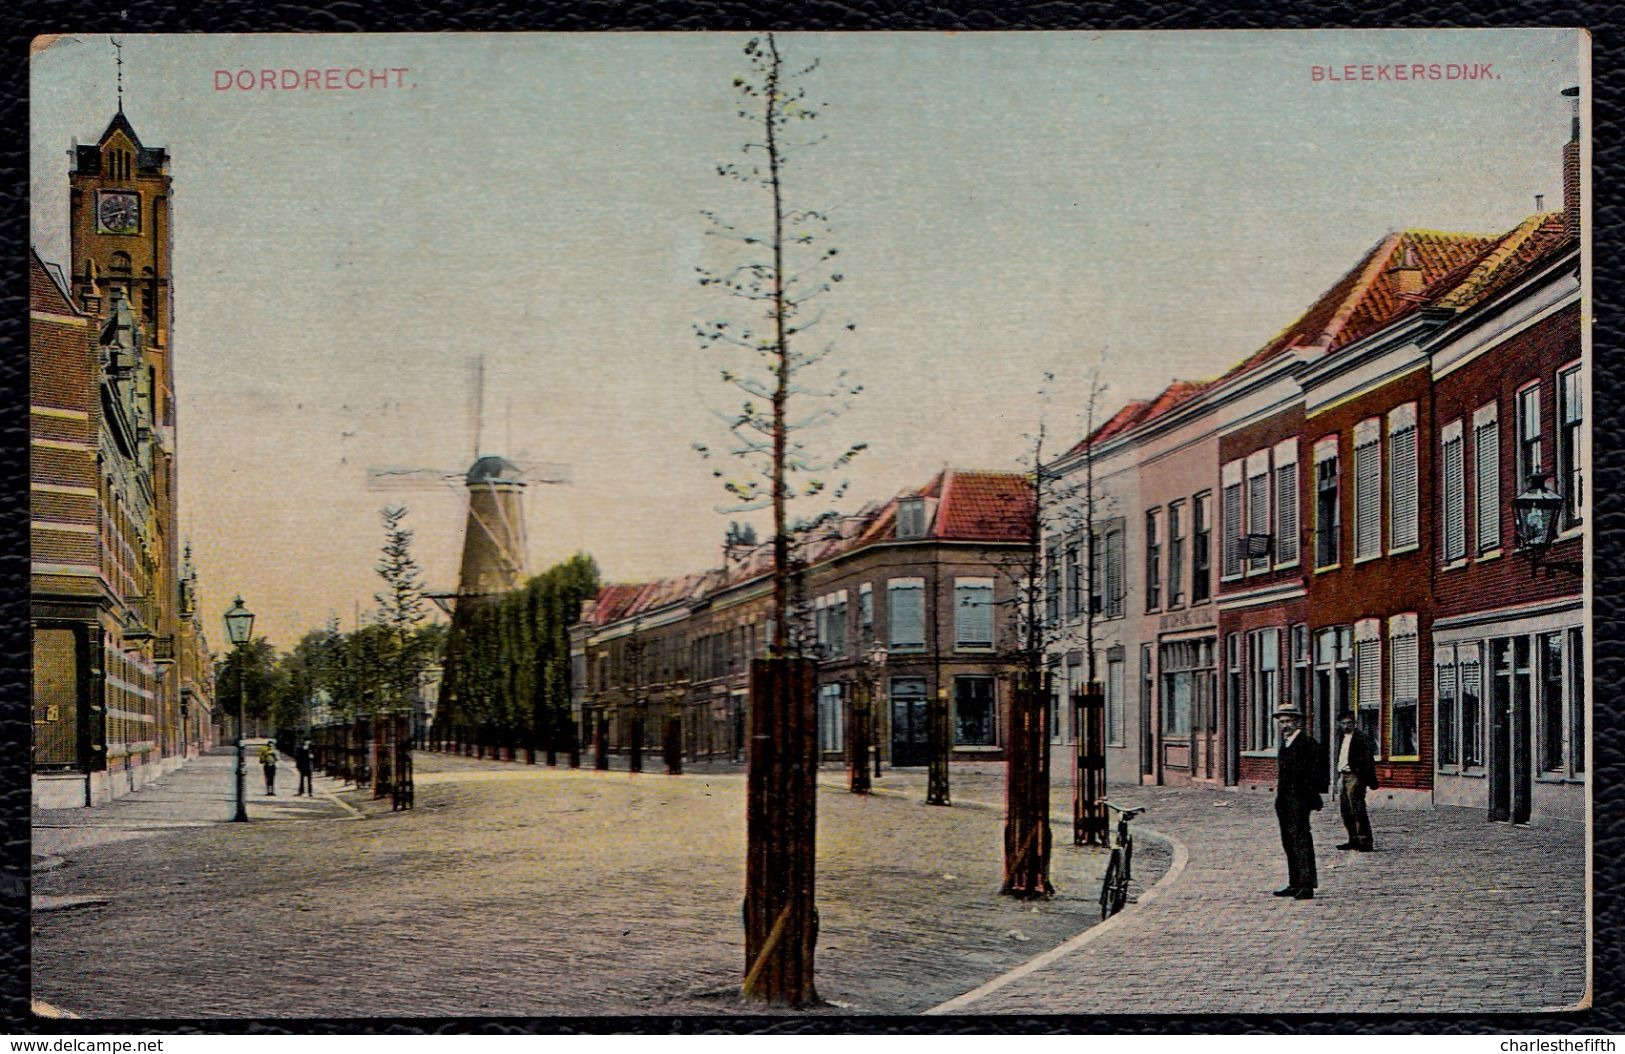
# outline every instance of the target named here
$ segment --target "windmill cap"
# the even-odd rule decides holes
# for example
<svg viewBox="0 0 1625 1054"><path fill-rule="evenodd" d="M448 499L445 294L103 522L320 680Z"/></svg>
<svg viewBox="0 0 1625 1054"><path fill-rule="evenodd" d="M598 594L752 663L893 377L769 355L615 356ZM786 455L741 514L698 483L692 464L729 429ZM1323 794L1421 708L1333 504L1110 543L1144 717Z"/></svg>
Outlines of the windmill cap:
<svg viewBox="0 0 1625 1054"><path fill-rule="evenodd" d="M521 480L521 470L507 459L497 455L487 455L478 459L467 473L467 482L471 484L502 481L512 482Z"/></svg>

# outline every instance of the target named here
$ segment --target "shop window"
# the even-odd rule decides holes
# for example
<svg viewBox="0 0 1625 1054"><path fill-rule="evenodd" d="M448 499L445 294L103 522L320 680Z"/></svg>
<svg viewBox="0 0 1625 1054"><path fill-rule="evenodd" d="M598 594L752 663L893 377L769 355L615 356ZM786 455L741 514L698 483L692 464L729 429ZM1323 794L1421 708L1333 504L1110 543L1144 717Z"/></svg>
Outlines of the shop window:
<svg viewBox="0 0 1625 1054"><path fill-rule="evenodd" d="M987 676L960 676L955 678L955 745L960 746L992 746L997 745L994 697L994 679Z"/></svg>

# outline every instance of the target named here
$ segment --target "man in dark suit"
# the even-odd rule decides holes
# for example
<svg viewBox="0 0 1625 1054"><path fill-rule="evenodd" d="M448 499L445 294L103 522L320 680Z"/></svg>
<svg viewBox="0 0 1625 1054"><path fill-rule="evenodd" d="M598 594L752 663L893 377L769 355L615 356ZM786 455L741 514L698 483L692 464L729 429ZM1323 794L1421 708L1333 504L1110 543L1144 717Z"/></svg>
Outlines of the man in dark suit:
<svg viewBox="0 0 1625 1054"><path fill-rule="evenodd" d="M1357 727L1353 713L1346 710L1339 714L1340 741L1338 755L1339 802L1342 818L1348 833L1348 841L1335 847L1339 850L1372 851L1374 847L1372 833L1365 800L1367 790L1375 790L1379 787L1374 764L1374 750L1369 737Z"/></svg>
<svg viewBox="0 0 1625 1054"><path fill-rule="evenodd" d="M1288 702L1274 712L1279 734L1278 769L1275 806L1289 869L1288 884L1274 892L1275 896L1304 900L1313 899L1317 878L1309 813L1323 808L1322 794L1326 789L1326 758L1322 747L1303 730L1303 712L1295 705Z"/></svg>

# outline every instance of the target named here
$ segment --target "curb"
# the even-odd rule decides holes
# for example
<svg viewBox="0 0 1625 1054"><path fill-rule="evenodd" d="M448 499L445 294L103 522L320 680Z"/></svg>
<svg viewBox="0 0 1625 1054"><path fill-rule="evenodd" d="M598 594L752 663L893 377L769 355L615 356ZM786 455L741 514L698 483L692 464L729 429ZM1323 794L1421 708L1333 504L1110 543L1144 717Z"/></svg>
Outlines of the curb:
<svg viewBox="0 0 1625 1054"><path fill-rule="evenodd" d="M951 1014L1063 957L1083 948L1101 936L1127 924L1124 920L1132 920L1143 905L1156 899L1181 875L1188 865L1189 855L1187 847L1179 839L1142 824L1136 831L1137 835L1162 841L1171 847L1172 857L1169 868L1158 882L1140 896L1135 903L1108 919L1094 925L1077 936L968 992L921 1012L925 1016Z"/></svg>
<svg viewBox="0 0 1625 1054"><path fill-rule="evenodd" d="M31 1013L36 1017L52 1019L78 1019L77 1015L40 1000L31 1000Z"/></svg>

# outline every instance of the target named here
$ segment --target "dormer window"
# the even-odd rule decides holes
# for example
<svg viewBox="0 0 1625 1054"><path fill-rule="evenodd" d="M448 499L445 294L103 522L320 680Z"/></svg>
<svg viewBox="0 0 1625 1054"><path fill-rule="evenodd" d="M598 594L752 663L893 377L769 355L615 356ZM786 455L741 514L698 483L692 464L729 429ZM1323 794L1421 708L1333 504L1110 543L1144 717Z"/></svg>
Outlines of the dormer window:
<svg viewBox="0 0 1625 1054"><path fill-rule="evenodd" d="M899 501L897 513L897 539L903 540L924 538L926 532L924 499L919 498L910 498Z"/></svg>

